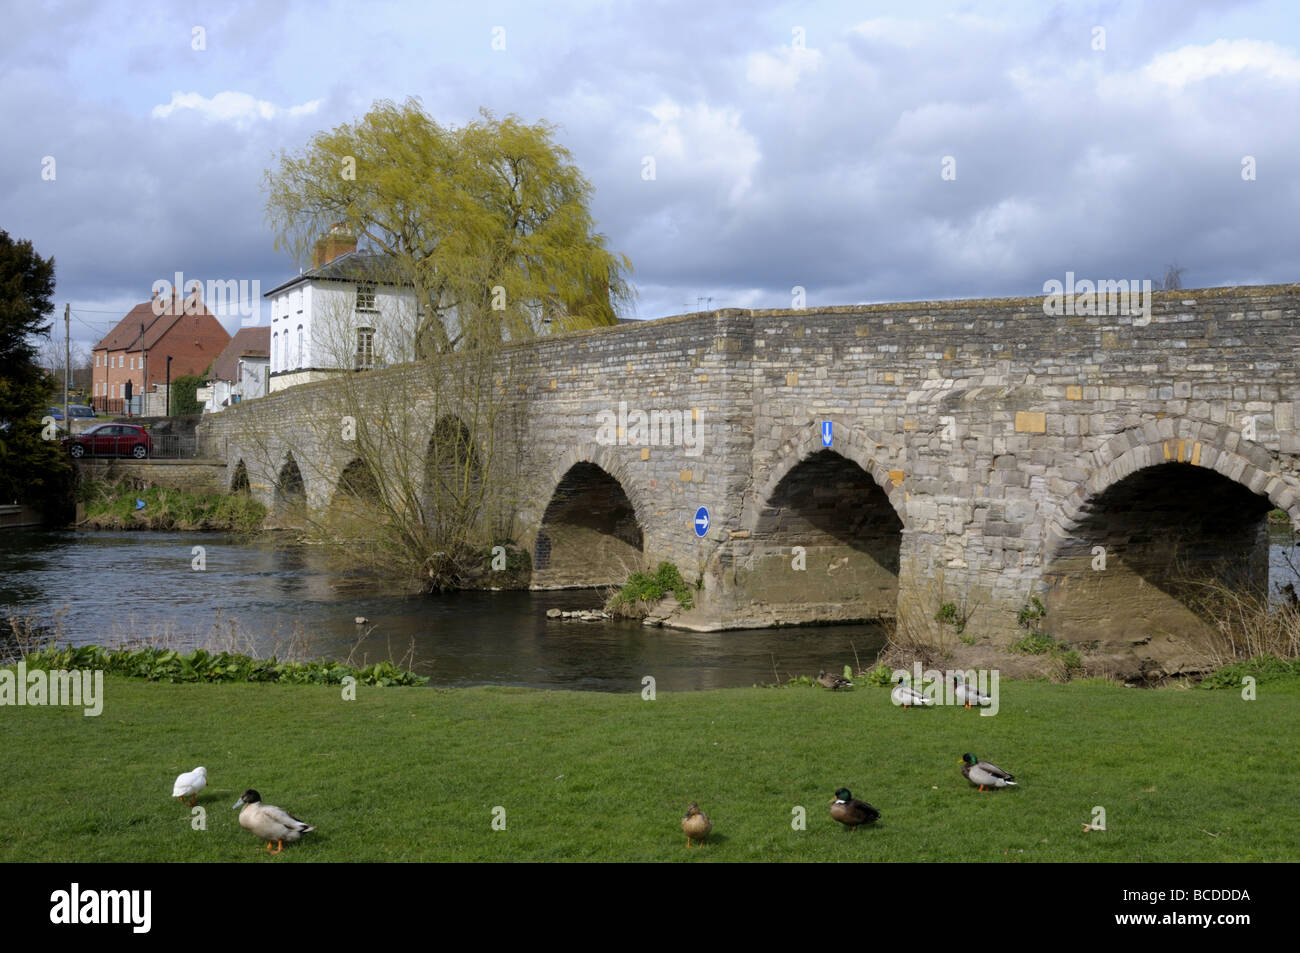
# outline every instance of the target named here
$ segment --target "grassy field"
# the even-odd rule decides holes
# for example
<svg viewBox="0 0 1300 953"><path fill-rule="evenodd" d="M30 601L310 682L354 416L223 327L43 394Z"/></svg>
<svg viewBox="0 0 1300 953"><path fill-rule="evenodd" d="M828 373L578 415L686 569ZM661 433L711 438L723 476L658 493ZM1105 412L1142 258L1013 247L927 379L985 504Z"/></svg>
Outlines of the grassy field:
<svg viewBox="0 0 1300 953"><path fill-rule="evenodd" d="M1294 861L1300 859L1300 828L1294 814L1300 771L1300 680L1263 684L1254 702L1233 691L1131 689L1098 682L1003 682L997 717L951 708L903 711L890 705L888 689L861 687L841 694L808 688L728 690L657 696L484 689L359 688L356 701L342 701L337 687L236 684L173 685L110 677L100 718L65 708L0 707L5 752L0 807L0 861L298 861L580 860ZM239 826L232 803L248 786L319 828L275 858ZM208 770L206 831L192 830L190 810L169 798L173 777L202 763ZM841 785L883 811L879 825L849 833L828 817L828 802ZM1016 774L1020 788L981 794L960 775L959 757L968 750ZM702 849L685 850L678 820L691 799L713 817L715 838ZM1084 832L1096 804L1107 810L1108 831ZM790 826L796 804L807 809L807 830ZM505 807L505 830L492 830L493 807Z"/></svg>

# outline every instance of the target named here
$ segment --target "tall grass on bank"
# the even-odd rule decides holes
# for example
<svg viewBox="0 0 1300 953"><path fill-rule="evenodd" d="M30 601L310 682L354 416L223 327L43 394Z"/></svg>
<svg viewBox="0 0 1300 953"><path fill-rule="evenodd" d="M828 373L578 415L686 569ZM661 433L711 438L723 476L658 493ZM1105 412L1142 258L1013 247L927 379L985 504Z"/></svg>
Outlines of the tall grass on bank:
<svg viewBox="0 0 1300 953"><path fill-rule="evenodd" d="M302 622L296 622L286 631L277 625L268 633L258 633L217 611L209 628L199 633L184 632L171 625L156 625L144 630L132 620L116 624L100 637L105 647L88 646L102 652L140 652L140 659L154 659L165 654L169 665L173 658L222 656L234 660L301 666L339 664L350 669L368 669L378 665L406 672L414 668L415 644L413 636L399 655L390 641L376 646L373 626L360 628L345 657L325 660L312 650L310 637ZM65 611L56 611L48 622L34 616L12 613L0 619L0 666L12 665L23 659L64 658L57 654L71 649L73 640L65 628ZM75 667L86 667L74 659Z"/></svg>
<svg viewBox="0 0 1300 953"><path fill-rule="evenodd" d="M1212 578L1188 580L1184 585L1190 608L1209 625L1210 632L1203 648L1209 665L1216 668L1257 656L1270 656L1280 659L1300 658L1300 603L1292 589L1289 598L1271 602L1267 594L1248 587L1230 585Z"/></svg>
<svg viewBox="0 0 1300 953"><path fill-rule="evenodd" d="M266 515L266 508L247 494L198 494L156 486L141 488L131 479L113 483L86 481L80 484L77 491L78 501L84 505L84 517L78 525L84 528L194 531L217 530L250 535L260 530ZM138 508L137 499L144 502L144 508Z"/></svg>

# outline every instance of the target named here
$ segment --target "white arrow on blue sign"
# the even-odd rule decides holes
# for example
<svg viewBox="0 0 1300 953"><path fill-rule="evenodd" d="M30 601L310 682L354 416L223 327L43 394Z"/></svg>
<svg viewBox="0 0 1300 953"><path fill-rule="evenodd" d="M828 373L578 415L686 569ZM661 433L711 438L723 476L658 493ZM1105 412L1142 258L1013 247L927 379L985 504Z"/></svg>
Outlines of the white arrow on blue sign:
<svg viewBox="0 0 1300 953"><path fill-rule="evenodd" d="M822 422L822 441L824 446L829 447L832 443L832 433L833 421L826 420Z"/></svg>
<svg viewBox="0 0 1300 953"><path fill-rule="evenodd" d="M701 506L697 511L695 515L694 524L695 532L698 537L704 537L708 531L709 523L709 514L706 507Z"/></svg>

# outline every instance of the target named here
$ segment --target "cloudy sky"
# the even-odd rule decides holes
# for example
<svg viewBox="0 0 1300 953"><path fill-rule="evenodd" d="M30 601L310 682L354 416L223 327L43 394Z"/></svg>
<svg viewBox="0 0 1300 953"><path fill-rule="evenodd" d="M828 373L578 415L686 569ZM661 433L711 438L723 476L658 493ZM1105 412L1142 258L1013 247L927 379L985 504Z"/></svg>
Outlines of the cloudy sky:
<svg viewBox="0 0 1300 953"><path fill-rule="evenodd" d="M28 3L0 0L0 227L56 259L58 314L71 303L75 339L92 343L165 277L258 281L264 291L297 272L299 263L274 250L261 183L279 150L298 151L313 132L361 117L375 100L416 98L443 124L466 123L480 108L554 123L596 190L594 212L611 248L632 258L639 318L719 307L790 307L794 286L805 287L808 305L1039 293L1049 277L1155 278L1176 261L1187 287L1300 281L1300 9L1292 2L857 2L701 4L697 2L377 3Z"/></svg>

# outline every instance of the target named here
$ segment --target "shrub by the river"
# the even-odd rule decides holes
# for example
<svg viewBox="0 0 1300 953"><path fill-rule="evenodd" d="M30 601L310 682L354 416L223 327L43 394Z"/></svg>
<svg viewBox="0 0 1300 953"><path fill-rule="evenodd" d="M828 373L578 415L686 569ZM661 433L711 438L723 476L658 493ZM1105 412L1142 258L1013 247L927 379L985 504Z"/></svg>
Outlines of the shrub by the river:
<svg viewBox="0 0 1300 953"><path fill-rule="evenodd" d="M85 506L85 517L82 524L101 529L135 529L165 531L219 530L240 533L253 533L260 529L266 514L265 507L247 494L198 494L162 487L137 489L129 480L113 484L88 481L78 487L78 498ZM137 509L137 500L143 500L145 507Z"/></svg>
<svg viewBox="0 0 1300 953"><path fill-rule="evenodd" d="M631 574L622 588L610 601L617 606L635 606L642 602L652 604L658 602L671 592L684 609L690 609L693 605L690 589L673 563L665 561L660 563L655 573L636 572Z"/></svg>
<svg viewBox="0 0 1300 953"><path fill-rule="evenodd" d="M166 682L276 682L294 684L341 684L345 676L352 676L360 684L370 686L412 686L425 684L428 679L384 661L361 668L353 668L337 662L281 662L274 658L263 659L227 652L213 654L199 648L186 655L176 650L152 647L111 649L88 645L43 648L26 655L25 662L27 669L51 671L81 669L101 670L107 673Z"/></svg>

